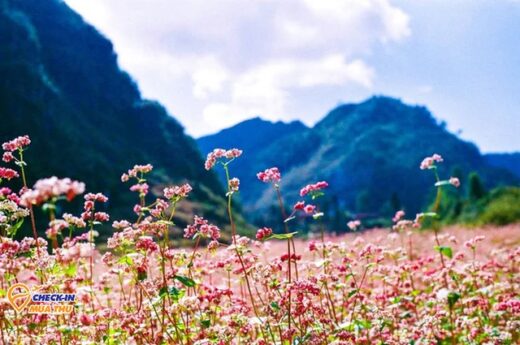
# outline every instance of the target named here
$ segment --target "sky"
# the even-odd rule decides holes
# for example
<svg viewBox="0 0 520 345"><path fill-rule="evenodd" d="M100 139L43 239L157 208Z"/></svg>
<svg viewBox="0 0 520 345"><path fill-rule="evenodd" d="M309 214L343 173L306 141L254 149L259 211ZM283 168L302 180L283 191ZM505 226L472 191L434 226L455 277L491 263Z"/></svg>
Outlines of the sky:
<svg viewBox="0 0 520 345"><path fill-rule="evenodd" d="M158 100L183 124L188 134L197 137L215 132L257 115L269 120L300 120L310 126L317 122L338 104L362 101L372 95L386 95L402 99L405 103L426 105L438 119L446 121L450 130L475 143L485 152L520 151L520 0L436 0L210 0L64 0L69 5L113 42L121 68L127 71L137 82L144 97Z"/></svg>

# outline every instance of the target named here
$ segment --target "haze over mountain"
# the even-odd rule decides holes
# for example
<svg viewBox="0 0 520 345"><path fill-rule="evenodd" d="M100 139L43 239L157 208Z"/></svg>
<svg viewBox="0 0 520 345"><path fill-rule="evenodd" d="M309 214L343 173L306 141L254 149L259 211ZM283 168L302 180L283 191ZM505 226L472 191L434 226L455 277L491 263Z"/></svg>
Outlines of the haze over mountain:
<svg viewBox="0 0 520 345"><path fill-rule="evenodd" d="M224 217L224 208L214 207L223 201L224 191L214 174L204 170L202 158L193 139L185 135L183 128L159 103L143 99L133 79L118 67L117 57L111 43L60 0L28 0L22 1L0 0L0 111L0 143L18 135L29 134L33 142L27 154L30 185L38 178L51 176L68 177L86 182L89 191L106 193L110 198L109 209L114 217L133 216L131 209L137 197L120 180L120 175L135 164L152 163L156 169L152 179L155 183L189 182L194 186L193 197L199 203L185 203L186 212L191 213L194 207L210 218ZM214 203L212 207L205 206L201 201Z"/></svg>
<svg viewBox="0 0 520 345"><path fill-rule="evenodd" d="M244 148L243 157L232 163L231 174L241 179L244 189L241 198L251 219L263 219L262 212L275 203L271 190L256 179L257 172L273 166L278 166L282 173L282 189L292 204L300 199L297 193L303 185L321 180L329 181L328 197L325 201L332 213L349 211L374 216L389 216L400 207L412 214L418 212L429 203L433 189L433 176L431 172L419 170L421 159L438 152L446 161L440 166L440 174L446 178L455 175L464 181L469 172L475 171L479 173L488 186L515 183L515 177L508 171L490 166L474 144L462 140L447 130L444 123L439 123L425 107L404 104L400 100L388 97L373 97L361 103L341 105L331 111L312 128L287 123L283 131L281 123L272 124L257 118L249 120L215 134L198 139L199 148L205 153L216 147L243 147L246 138L262 144Z"/></svg>

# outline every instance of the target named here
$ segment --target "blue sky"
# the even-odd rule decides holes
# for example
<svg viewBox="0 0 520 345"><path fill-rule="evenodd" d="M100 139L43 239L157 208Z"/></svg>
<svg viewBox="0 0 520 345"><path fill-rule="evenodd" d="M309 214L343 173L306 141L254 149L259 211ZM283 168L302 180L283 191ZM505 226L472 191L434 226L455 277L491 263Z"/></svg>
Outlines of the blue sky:
<svg viewBox="0 0 520 345"><path fill-rule="evenodd" d="M270 120L287 120L299 119L312 126L338 103L360 101L374 94L384 94L400 98L409 103L426 105L438 118L447 122L450 130L461 133L462 138L476 142L484 152L499 151L520 151L520 1L510 0L425 1L355 0L220 0L216 1L198 0L187 1L167 0L65 0L68 4L114 42L121 66L135 78L145 97L159 100L186 127L186 131L195 137L210 133L257 115Z"/></svg>

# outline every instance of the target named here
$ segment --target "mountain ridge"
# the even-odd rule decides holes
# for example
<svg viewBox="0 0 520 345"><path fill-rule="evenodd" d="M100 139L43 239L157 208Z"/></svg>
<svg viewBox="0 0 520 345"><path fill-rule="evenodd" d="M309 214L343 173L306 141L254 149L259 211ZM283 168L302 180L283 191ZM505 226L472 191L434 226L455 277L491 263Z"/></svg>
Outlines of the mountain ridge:
<svg viewBox="0 0 520 345"><path fill-rule="evenodd" d="M132 208L136 198L120 180L120 175L135 164L152 163L155 169L150 181L160 185L188 182L194 186L192 197L196 203L187 203L180 209L188 215L196 211L211 219L226 220L224 191L215 174L204 170L204 162L193 139L184 133L184 128L166 110L160 103L142 97L134 80L119 67L112 43L62 1L56 0L41 1L33 0L0 0L0 72L2 76L0 83L0 142L6 141L18 135L29 134L33 142L27 154L29 184L33 184L37 179L54 175L61 177L67 176L86 182L88 190L106 193L110 198L109 211L117 218L133 218ZM222 205L222 209L206 204L209 200ZM190 222L189 217L185 216L179 224Z"/></svg>
<svg viewBox="0 0 520 345"><path fill-rule="evenodd" d="M362 102L340 105L329 112L311 128L296 130L270 142L268 146L255 150L250 158L244 151L243 162L230 168L239 179L244 179L248 187L241 198L251 218L274 205L272 191L255 180L255 173L271 166L278 166L282 173L282 187L291 203L299 199L297 192L303 185L320 180L326 180L330 183L329 200L324 201L343 213L347 210L357 213L377 213L388 218L397 206L402 206L411 213L417 212L427 205L431 196L432 176L419 170L419 165L423 157L436 153L443 154L445 161L439 171L447 177L457 173L463 181L473 169L481 174L488 185L513 183L516 179L507 171L489 166L474 143L462 140L447 130L445 123L437 121L425 106L417 105L407 105L398 99L385 96L374 96ZM210 138L217 148L223 143L218 133ZM240 142L226 139L226 143L231 142L239 147ZM254 136L262 136L261 131L255 131ZM202 147L199 139L199 147L207 151L208 147Z"/></svg>

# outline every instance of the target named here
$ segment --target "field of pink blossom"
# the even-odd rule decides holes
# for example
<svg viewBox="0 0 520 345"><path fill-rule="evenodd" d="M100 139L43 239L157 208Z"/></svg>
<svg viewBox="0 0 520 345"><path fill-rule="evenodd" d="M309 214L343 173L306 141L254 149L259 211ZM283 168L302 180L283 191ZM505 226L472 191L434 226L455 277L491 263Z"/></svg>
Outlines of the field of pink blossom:
<svg viewBox="0 0 520 345"><path fill-rule="evenodd" d="M274 189L284 227L283 233L275 233L268 225L258 230L255 238L242 237L234 222L233 197L240 189L240 181L232 176L232 162L243 154L239 149L216 149L207 156L205 169L223 168L227 178L227 204L228 224L214 225L198 215L184 230L184 237L194 242L190 248L177 248L169 238L174 222L177 205L189 196L192 188L189 184L165 187L161 195L152 195L146 177L154 168L150 165L136 165L120 177L136 195L133 219L112 221L113 229L101 254L94 245L98 227L109 221L110 215L99 210L109 199L101 193L85 193L83 211L80 215L59 214L57 204L69 202L85 192L85 184L68 178L43 178L31 186L25 178L31 162L24 162L24 152L31 142L25 135L3 144L3 162L12 167L0 167L0 334L2 344L268 344L517 344L520 340L520 300L519 295L520 225L472 229L453 227L438 229L436 220L443 189L459 187L457 178L441 179L436 170L443 158L436 154L424 159L419 167L432 175L437 194L433 209L408 219L403 211L396 212L393 228L355 232L363 224L357 219L345 224L354 232L333 237L323 230L305 241L292 225L292 219L304 213L311 221L320 222L320 198L327 190L327 181L321 181L301 187L299 201L289 208L284 205L282 173L276 168L269 168L257 175L260 183ZM8 288L18 283L26 283L34 292L75 294L73 312L64 314L29 313L21 298L13 300L12 296L20 291ZM49 217L45 235L37 229L34 208L42 208ZM24 221L31 224L33 237L20 238L17 233ZM19 179L24 187L18 192L7 187L11 179ZM222 241L221 227L230 225L230 242Z"/></svg>

